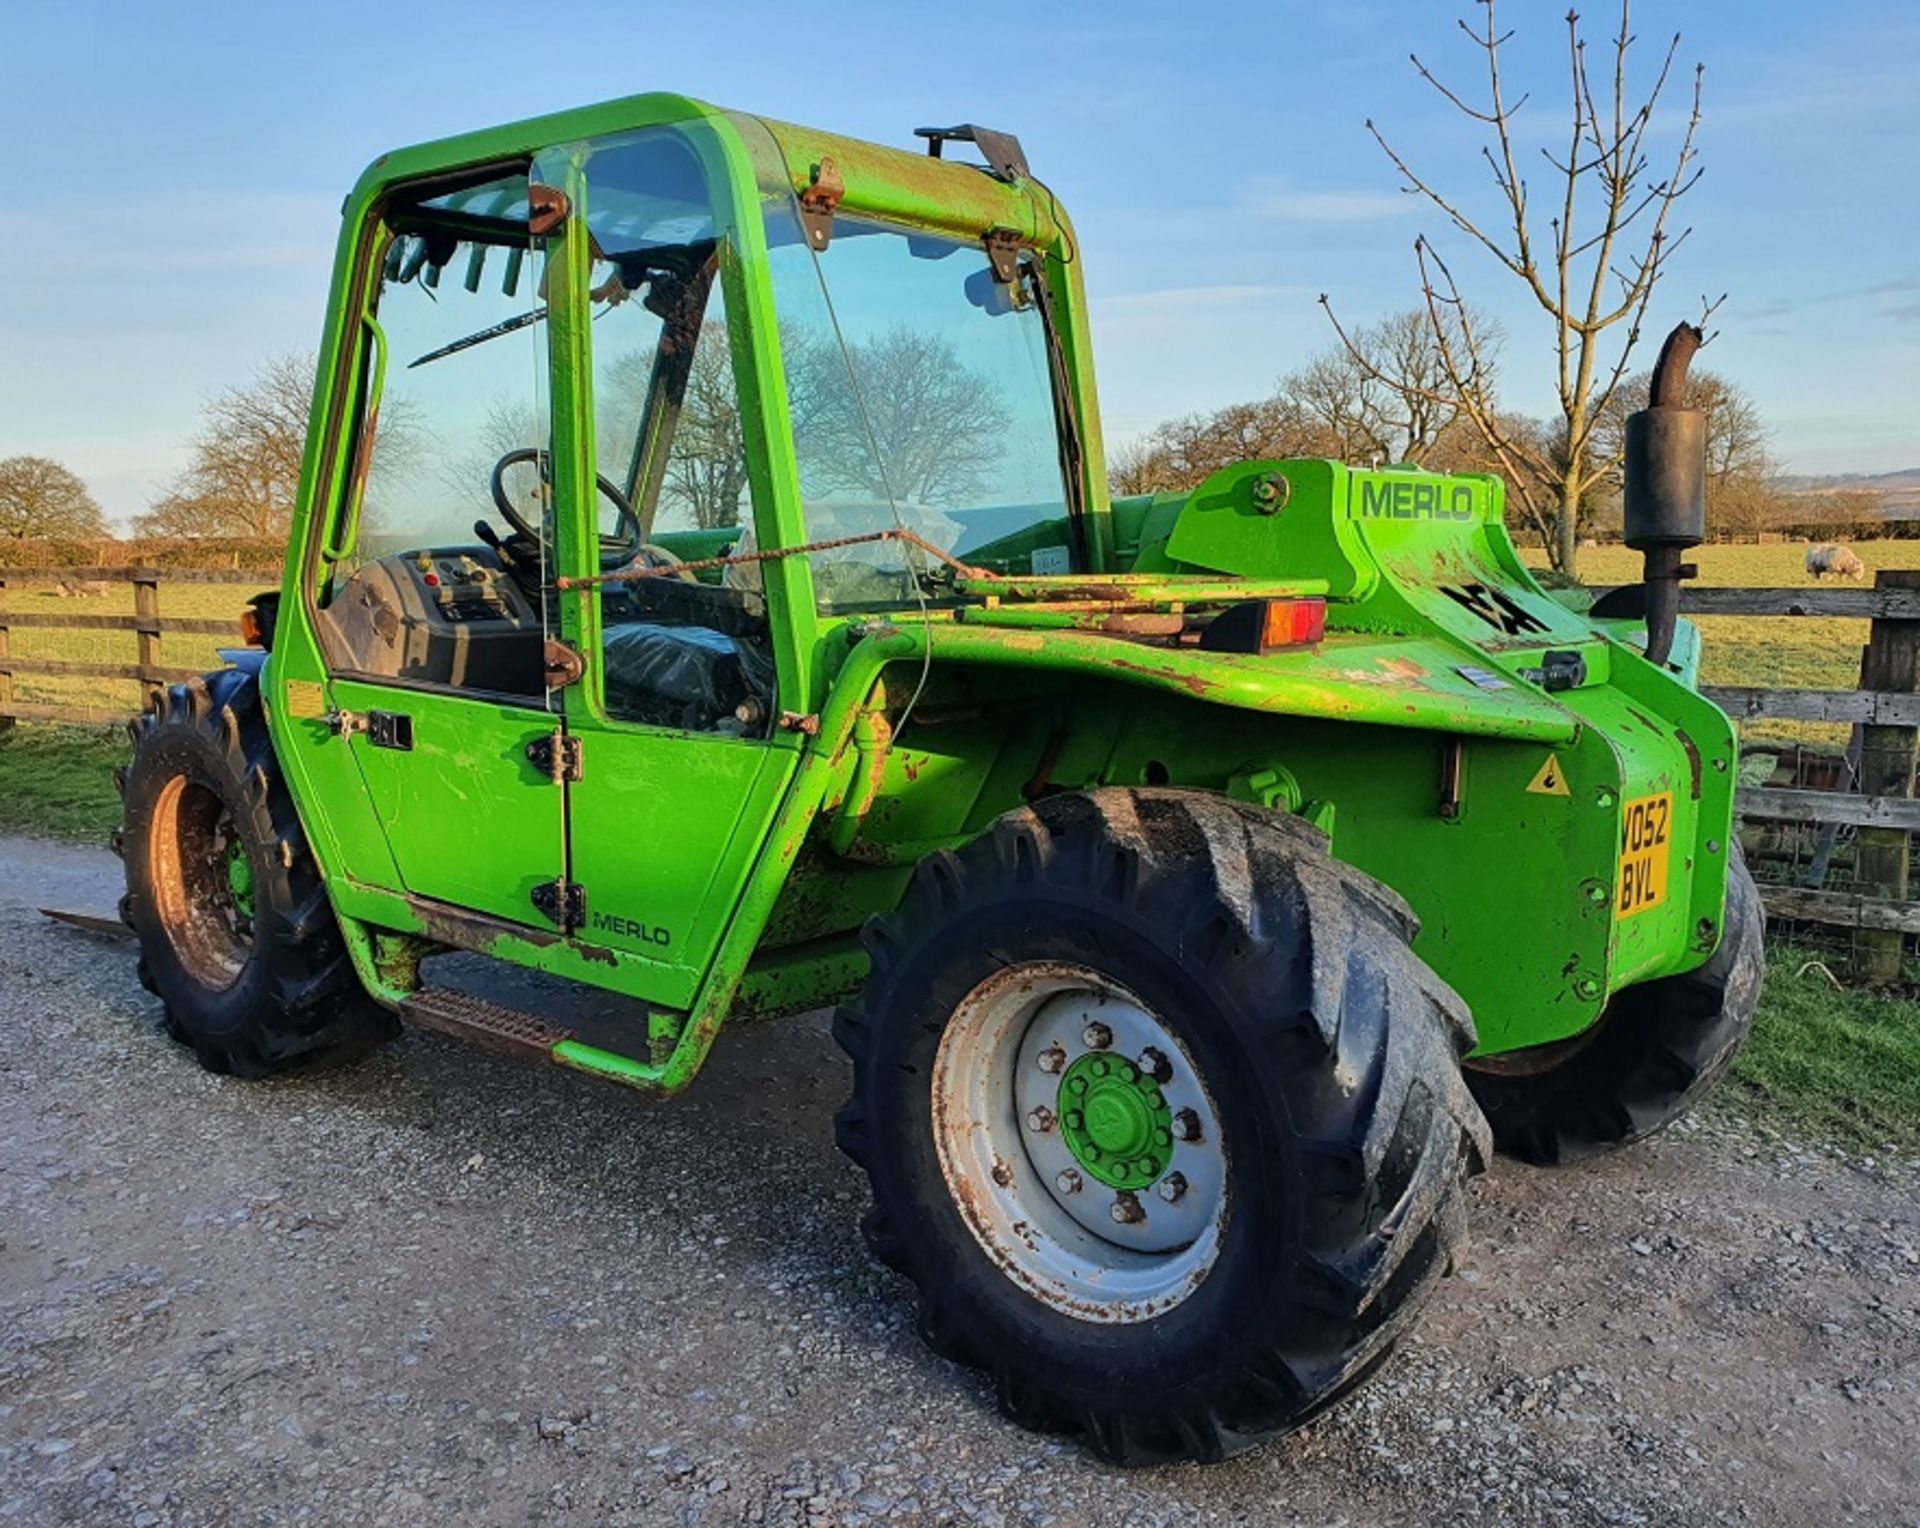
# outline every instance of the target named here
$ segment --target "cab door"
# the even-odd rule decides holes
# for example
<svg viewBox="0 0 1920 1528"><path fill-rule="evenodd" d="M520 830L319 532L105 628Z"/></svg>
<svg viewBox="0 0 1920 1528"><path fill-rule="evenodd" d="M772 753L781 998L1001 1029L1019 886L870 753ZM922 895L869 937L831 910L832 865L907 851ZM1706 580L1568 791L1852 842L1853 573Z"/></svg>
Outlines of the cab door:
<svg viewBox="0 0 1920 1528"><path fill-rule="evenodd" d="M777 729L782 681L791 679L791 649L777 654L782 592L753 565L683 571L676 564L775 544L764 492L767 468L745 332L746 279L725 210L726 157L713 124L699 120L596 139L536 161L535 180L545 177L566 198L569 300L555 336L586 396L570 414L579 434L557 468L566 573L587 583L562 595L561 621L584 661L581 681L564 692L567 730L580 749L579 779L568 786L570 872L584 906L574 940L624 957L641 975L646 997L669 1007L688 1007L713 959L796 769L804 737Z"/></svg>
<svg viewBox="0 0 1920 1528"><path fill-rule="evenodd" d="M369 357L361 394L377 399L355 446L359 494L330 533L315 624L328 665L327 703L338 746L351 757L406 894L519 923L551 927L544 905L566 878L564 796L545 751L563 726L557 694L547 686L543 654L551 620L552 549L547 472L546 341L538 266L542 251L530 234L525 166L482 173L450 187L445 180L391 201L377 233ZM347 864L348 875L379 885L392 869Z"/></svg>

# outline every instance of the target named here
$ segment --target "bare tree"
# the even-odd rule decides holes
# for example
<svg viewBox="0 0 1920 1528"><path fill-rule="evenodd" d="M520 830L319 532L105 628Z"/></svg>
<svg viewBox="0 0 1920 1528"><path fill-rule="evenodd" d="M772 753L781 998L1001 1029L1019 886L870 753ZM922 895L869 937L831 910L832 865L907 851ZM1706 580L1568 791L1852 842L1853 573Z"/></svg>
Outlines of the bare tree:
<svg viewBox="0 0 1920 1528"><path fill-rule="evenodd" d="M1112 490L1123 495L1190 489L1221 468L1249 461L1330 454L1332 437L1325 427L1313 420L1295 399L1278 392L1267 399L1232 405L1163 422L1137 442L1116 452L1109 467Z"/></svg>
<svg viewBox="0 0 1920 1528"><path fill-rule="evenodd" d="M1348 343L1320 355L1281 382L1279 391L1325 428L1332 447L1325 453L1358 465L1395 460L1425 465L1445 443L1449 459L1461 461L1463 410L1452 392L1441 345L1427 310L1410 308L1347 334ZM1505 336L1496 321L1477 312L1471 315L1486 373L1475 380L1489 397L1495 388L1494 365ZM1460 319L1443 315L1454 344L1460 343Z"/></svg>
<svg viewBox="0 0 1920 1528"><path fill-rule="evenodd" d="M95 537L107 534L104 515L81 478L58 461L38 456L20 455L0 460L0 535L19 539L31 537Z"/></svg>
<svg viewBox="0 0 1920 1528"><path fill-rule="evenodd" d="M1630 0L1621 0L1618 32L1609 40L1610 61L1596 96L1577 11L1566 14L1570 121L1561 153L1541 147L1553 188L1544 236L1522 168L1514 121L1528 97L1509 101L1501 50L1512 34L1498 29L1495 0L1479 0L1484 24L1458 23L1483 60L1485 99L1471 101L1413 56L1414 69L1442 98L1489 135L1481 150L1496 192L1499 220L1483 222L1411 166L1371 119L1365 124L1412 193L1420 196L1523 286L1547 318L1555 349L1558 416L1545 435L1509 428L1494 396L1488 344L1446 261L1424 234L1414 242L1421 290L1446 383L1420 390L1461 412L1479 432L1503 471L1523 519L1540 533L1558 570L1574 573L1585 496L1613 470L1613 461L1596 448L1595 427L1624 376L1659 279L1690 230L1669 231L1673 208L1700 177L1695 141L1701 117L1702 70L1695 68L1691 108L1662 174L1654 174L1649 135L1681 41L1676 33L1643 91L1629 81ZM1365 355L1334 319L1350 353L1365 363Z"/></svg>
<svg viewBox="0 0 1920 1528"><path fill-rule="evenodd" d="M191 444L191 461L166 492L135 520L134 528L142 535L263 538L284 535L291 523L311 403L315 362L311 355L286 354L267 358L249 386L229 388L204 405L202 425Z"/></svg>
<svg viewBox="0 0 1920 1528"><path fill-rule="evenodd" d="M1715 372L1695 368L1689 377L1688 404L1705 414L1707 523L1710 529L1749 535L1796 517L1794 508L1778 481L1778 469L1768 446L1771 432L1754 401L1738 384ZM1623 452L1626 415L1647 405L1651 374L1643 371L1623 381L1595 424L1596 452L1605 460L1617 464ZM1617 470L1606 480L1605 491L1616 495L1619 487Z"/></svg>
<svg viewBox="0 0 1920 1528"><path fill-rule="evenodd" d="M721 529L741 524L747 480L745 438L726 326L722 321L704 324L691 361L682 406L667 465L664 491L685 508L694 526L700 529Z"/></svg>
<svg viewBox="0 0 1920 1528"><path fill-rule="evenodd" d="M988 380L963 365L953 344L940 335L902 324L848 348L855 390L836 346L805 346L801 366L788 354L788 373L803 372L796 390L805 398L805 429L796 419L796 442L805 481L821 491L845 490L907 502L952 505L975 491L1002 451L999 439L1008 424L1007 409Z"/></svg>

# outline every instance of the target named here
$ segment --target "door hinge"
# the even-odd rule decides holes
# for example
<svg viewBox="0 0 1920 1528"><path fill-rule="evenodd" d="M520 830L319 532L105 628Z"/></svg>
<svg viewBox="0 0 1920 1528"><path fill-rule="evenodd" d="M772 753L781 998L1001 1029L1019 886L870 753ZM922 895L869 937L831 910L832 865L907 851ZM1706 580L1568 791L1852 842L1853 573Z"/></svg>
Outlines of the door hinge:
<svg viewBox="0 0 1920 1528"><path fill-rule="evenodd" d="M570 737L557 729L553 733L533 738L525 745L525 756L553 785L581 781L583 774L583 744L581 739Z"/></svg>
<svg viewBox="0 0 1920 1528"><path fill-rule="evenodd" d="M582 884L564 880L556 880L535 887L530 894L531 903L543 917L570 933L586 923L586 890Z"/></svg>
<svg viewBox="0 0 1920 1528"><path fill-rule="evenodd" d="M844 196L845 189L843 179L832 157L824 156L810 170L808 185L798 195L798 209L810 247L817 252L826 250L831 239L834 213Z"/></svg>
<svg viewBox="0 0 1920 1528"><path fill-rule="evenodd" d="M995 226L984 235L983 242L995 281L1003 286L1014 287L1019 274L1018 265L1021 243L1018 231L1009 227Z"/></svg>

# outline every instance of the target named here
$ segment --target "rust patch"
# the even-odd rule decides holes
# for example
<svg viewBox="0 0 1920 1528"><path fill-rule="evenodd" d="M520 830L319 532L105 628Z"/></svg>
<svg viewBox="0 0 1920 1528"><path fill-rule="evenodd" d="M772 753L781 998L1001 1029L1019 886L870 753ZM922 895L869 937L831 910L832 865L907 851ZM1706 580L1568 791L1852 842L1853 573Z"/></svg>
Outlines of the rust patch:
<svg viewBox="0 0 1920 1528"><path fill-rule="evenodd" d="M491 953L495 944L502 939L513 939L541 948L549 948L563 942L560 933L493 918L420 897L409 897L406 904L422 920L424 936L440 943L481 953Z"/></svg>
<svg viewBox="0 0 1920 1528"><path fill-rule="evenodd" d="M1172 675L1151 665L1133 662L1116 657L1111 660L1112 667L1157 681L1162 681L1171 678L1197 696L1206 697L1213 687L1208 680L1198 675Z"/></svg>
<svg viewBox="0 0 1920 1528"><path fill-rule="evenodd" d="M1684 728L1676 728L1675 737L1686 753L1689 761L1690 775L1690 798L1696 802L1701 798L1702 775L1702 759L1697 746Z"/></svg>

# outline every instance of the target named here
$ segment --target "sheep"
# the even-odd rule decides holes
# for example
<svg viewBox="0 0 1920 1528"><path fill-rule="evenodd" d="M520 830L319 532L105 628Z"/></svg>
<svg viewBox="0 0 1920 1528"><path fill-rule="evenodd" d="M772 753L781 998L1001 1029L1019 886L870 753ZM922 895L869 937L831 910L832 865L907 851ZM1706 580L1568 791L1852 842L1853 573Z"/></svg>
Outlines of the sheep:
<svg viewBox="0 0 1920 1528"><path fill-rule="evenodd" d="M1864 578L1867 569L1851 548L1832 544L1817 544L1808 546L1805 556L1805 569L1808 575L1816 579L1832 576L1858 581Z"/></svg>

